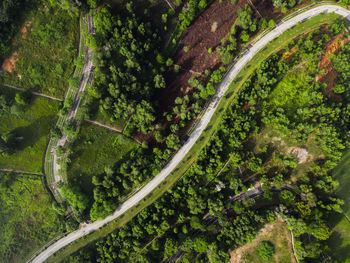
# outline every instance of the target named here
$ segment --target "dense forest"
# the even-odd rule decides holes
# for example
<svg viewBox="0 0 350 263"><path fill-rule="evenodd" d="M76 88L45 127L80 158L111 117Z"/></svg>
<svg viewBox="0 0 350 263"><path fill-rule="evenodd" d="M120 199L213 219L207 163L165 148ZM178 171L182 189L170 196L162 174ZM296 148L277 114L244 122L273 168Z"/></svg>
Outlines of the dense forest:
<svg viewBox="0 0 350 263"><path fill-rule="evenodd" d="M265 222L273 222L278 216L286 221L289 229L294 233L297 259L317 263L320 257L331 254L327 249L325 241L329 238L330 230L327 219L335 213L340 213L342 201L333 194L338 183L332 177L332 170L340 160L343 149L350 146L347 137L350 125L349 94L343 91L348 88L350 44L344 45L338 53L330 57L338 74L337 81L339 86L330 93L325 92L328 84L315 81L315 77L323 73L318 67L319 57L314 55L321 53L329 42L345 28L341 21L329 27L329 34L325 27L315 31L292 42L284 49L284 53L272 55L268 60L262 62L234 99L221 122L219 129L183 178L170 190L152 205L142 211L130 222L104 239L70 257L66 262L159 262L172 256L180 256L180 262L229 262L228 249L234 249L254 239L257 232ZM294 154L285 150L291 147L306 148L315 156L303 165ZM238 193L245 192L258 181L262 184L263 194L255 198L237 198ZM286 88L280 86L286 77L294 76L296 70L302 77L302 84L296 93L295 80ZM271 140L264 139L272 134L277 139ZM291 50L295 50L292 56L284 56Z"/></svg>
<svg viewBox="0 0 350 263"><path fill-rule="evenodd" d="M182 130L186 129L201 111L208 98L215 94L216 86L220 81L226 69L224 65L212 71L206 70L202 77L193 76L188 81L188 88L194 91L184 96L176 98L171 111L160 114L158 106L159 100L157 90L167 88L163 74L167 68L172 67L172 59L166 56L167 51L161 52L164 40L160 38L159 30L152 18L154 19L148 9L143 11L143 16L138 16L138 11L132 2L125 5L126 10L117 15L114 14L112 8L107 6L102 8L94 18L96 30L96 34L88 36L88 44L94 51L93 62L96 67L93 85L89 90L90 98L89 103L90 115L96 109L112 122L127 120L127 126L124 132L128 136L137 133L149 134L150 138L142 143L142 147L134 150L122 161L118 162L114 167L106 167L105 172L94 177L92 182L95 186L93 197L94 201L90 214L91 220L100 219L111 213L124 197L160 171L164 164L181 145ZM268 25L259 25L251 8L247 5L238 11L237 23L233 25L227 41L218 47L217 51L222 57L224 63L229 64L237 52L238 46L243 43L242 36L250 37L258 28L263 29ZM185 30L197 13L204 9L206 5L190 0L188 10L180 13L176 29L181 31ZM84 203L78 209L86 214L90 206L82 192L74 186L70 186L76 190L71 190L73 200L80 200ZM172 38L176 43L176 34Z"/></svg>

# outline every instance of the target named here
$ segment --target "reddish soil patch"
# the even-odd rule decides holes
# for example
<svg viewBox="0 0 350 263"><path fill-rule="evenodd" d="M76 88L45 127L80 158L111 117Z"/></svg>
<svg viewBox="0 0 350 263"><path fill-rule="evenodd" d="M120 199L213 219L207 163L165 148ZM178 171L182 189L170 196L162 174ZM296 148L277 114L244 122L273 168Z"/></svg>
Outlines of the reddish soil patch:
<svg viewBox="0 0 350 263"><path fill-rule="evenodd" d="M207 9L202 12L183 34L177 49L173 57L174 64L180 66L180 70L177 74L172 67L165 73L166 88L159 90L156 96L160 103L157 109L159 114L158 120L165 128L170 124L160 115L164 112L169 112L173 110L175 97L182 97L193 92L193 88L188 88L188 81L192 75L205 77L203 73L207 69L212 71L222 66L221 57L215 52L215 48L221 44L221 40L227 36L238 15L238 9L242 8L246 5L250 5L255 12L255 17L260 18L260 15L268 20L272 17L276 17L282 14L273 7L271 0L239 0L233 5L230 0L222 0L222 3L218 0L214 0ZM138 134L134 137L141 141L151 138L142 134ZM188 52L183 51L185 46L188 48ZM207 52L210 47L212 49L212 53Z"/></svg>
<svg viewBox="0 0 350 263"><path fill-rule="evenodd" d="M10 58L6 58L3 63L2 65L2 69L8 72L12 72L15 68L15 65L18 59L17 54L18 56L17 52L14 52L11 56Z"/></svg>
<svg viewBox="0 0 350 263"><path fill-rule="evenodd" d="M27 27L25 25L21 30L21 38L24 39L26 38L27 31Z"/></svg>
<svg viewBox="0 0 350 263"><path fill-rule="evenodd" d="M342 45L344 45L346 41L344 38L344 32L343 32L334 39L327 48L325 52L325 53L321 59L320 68L321 70L325 70L323 74L319 76L316 76L316 81L320 81L326 83L327 87L323 92L324 95L333 99L337 101L341 101L342 97L338 94L333 93L333 89L336 83L335 81L337 77L338 73L334 70L332 63L329 57L329 55L336 53Z"/></svg>
<svg viewBox="0 0 350 263"><path fill-rule="evenodd" d="M216 0L205 10L183 34L181 41L174 56L174 64L179 65L181 69L177 74L171 68L165 75L167 85L166 89L162 90L159 95L161 98L160 107L162 111L167 111L171 109L176 97L185 95L185 91L181 92L181 87L186 88L188 80L193 73L201 74L207 69L214 69L220 66L221 60L220 56L213 51L220 44L221 39L225 37L229 32L237 17L237 10L243 7L248 2L244 0L240 0L233 6L230 0L223 0L222 3ZM207 50L212 47L213 52L210 55ZM186 46L190 50L186 53L183 49ZM191 91L185 89L187 93Z"/></svg>

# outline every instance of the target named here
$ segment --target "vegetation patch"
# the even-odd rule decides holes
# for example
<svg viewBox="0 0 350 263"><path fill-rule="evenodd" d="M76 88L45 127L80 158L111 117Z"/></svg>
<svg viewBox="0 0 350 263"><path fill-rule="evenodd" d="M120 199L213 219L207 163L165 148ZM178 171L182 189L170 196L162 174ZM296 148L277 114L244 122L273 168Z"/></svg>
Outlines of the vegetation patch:
<svg viewBox="0 0 350 263"><path fill-rule="evenodd" d="M67 176L68 184L82 189L86 196L92 196L93 185L92 181L94 176L105 173L109 173L110 171L117 162L122 160L131 150L138 147L137 143L131 139L121 134L102 127L84 123L72 147L72 152L69 156L70 163L67 170Z"/></svg>
<svg viewBox="0 0 350 263"><path fill-rule="evenodd" d="M59 234L64 230L59 217L51 206L53 200L49 195L43 183L43 177L39 177L27 175L1 173L0 188L0 211L1 215L0 224L0 253L1 255L0 262L6 263L11 262L23 262L34 252L46 243Z"/></svg>
<svg viewBox="0 0 350 263"><path fill-rule="evenodd" d="M259 230L264 224L274 222L277 213L286 223L295 236L296 257L300 260L315 260L320 258L322 251L326 250L325 242L330 236L330 227L327 223L327 218L340 210L341 199L334 197L334 187L336 183L330 174L339 161L342 151L348 144L346 137L348 130L342 123L348 123L350 118L347 108L349 97L347 93L342 94L342 103L326 99L322 92L324 85L314 81L314 73L309 73L307 80L309 101L301 106L292 114L286 103L275 108L269 104L272 92L287 73L305 59L313 57L324 49L329 38L336 36L337 32L324 33L321 29L302 36L302 40L292 44L298 51L299 57L292 61L284 61L281 54L273 54L259 64L235 95L219 124L216 133L210 139L187 172L176 185L151 205L138 214L136 218L90 248L93 252L92 257L87 250L66 260L70 262L86 258L99 261L109 260L158 262L166 259L183 262L195 260L215 262L228 262L228 244L233 250L254 240ZM268 127L273 127L280 137L294 139L300 148L305 147L309 138L317 134L317 146L324 154L323 160L315 162L305 170L305 174L291 183L292 178L299 164L295 155L277 151L268 144L257 154L254 150L254 137ZM338 68L344 78L348 78L343 68ZM348 54L349 45L344 45L343 53ZM139 209L142 203L131 209L131 213ZM118 222L125 222L126 213ZM337 114L326 114L334 110ZM92 233L94 239L99 234ZM157 198L150 195L147 199ZM335 24L343 24L341 20Z"/></svg>
<svg viewBox="0 0 350 263"><path fill-rule="evenodd" d="M3 74L5 83L61 98L62 99L68 86L68 80L72 77L75 62L74 59L77 55L77 49L79 38L79 21L78 17L69 15L66 11L52 6L48 3L43 1L39 1L39 8L31 11L26 14L26 22L23 26L22 31L18 33L13 41L13 48L14 52L10 58L4 62L7 63L6 70Z"/></svg>
<svg viewBox="0 0 350 263"><path fill-rule="evenodd" d="M0 109L0 133L2 137L2 151L0 161L0 168L16 169L31 172L42 172L43 162L51 128L54 124L56 120L56 115L60 107L60 103L46 98L32 96L27 93L20 93L5 87L0 87L0 98L2 102Z"/></svg>
<svg viewBox="0 0 350 263"><path fill-rule="evenodd" d="M265 262L278 263L296 263L293 253L292 246L291 235L285 223L279 220L274 223L265 225L259 232L256 237L253 241L231 252L231 263L261 263ZM260 247L261 245L262 255L270 255L266 261L260 255ZM267 241L268 247L272 247L272 250L265 250L265 245ZM273 253L265 253L266 251L270 252L273 251Z"/></svg>
<svg viewBox="0 0 350 263"><path fill-rule="evenodd" d="M187 175L183 177L184 179L189 176L188 173L193 169L197 169L198 165L194 168L188 169L195 159L201 156L200 160L206 160L206 156L211 152L217 156L219 151L214 149L219 146L221 141L213 137L213 133L218 127L226 108L231 105L232 100L247 79L254 71L259 63L288 43L295 37L300 34L307 31L311 31L317 28L323 23L333 21L339 16L332 14L325 14L327 15L318 16L296 26L284 34L279 39L273 41L254 57L239 74L234 82L232 83L227 95L219 105L219 109L215 113L209 126L201 135L198 142L191 150L171 176L149 196L140 202L138 206L127 212L121 217L83 239L78 240L70 246L63 249L54 256L49 259L50 262L66 257L74 251L90 242L91 240L95 240L109 233L120 226L120 224L128 221L144 208L151 204L158 198L187 171ZM223 157L216 161L214 157L211 163L217 167L206 168L206 174L210 173L210 177L216 175L218 170L226 163L227 158ZM218 141L218 143L212 151L205 150L205 153L199 154L200 151L209 140ZM163 198L159 199L162 203L171 204L171 207L179 206L171 203L176 201L178 197L182 197L186 191L178 195L169 197L171 201ZM244 223L240 220L247 217L251 218L249 213L238 217L234 224ZM235 189L235 193L239 192L241 187L239 181L233 184L231 189ZM196 175L193 179L187 179L184 183L188 184L189 180L194 182L198 185L199 180ZM246 240L250 240L254 239L254 234L246 236L238 235ZM133 226L139 222L141 216L139 213L138 220L133 220L124 227L130 224ZM204 200L196 197L194 199L201 203ZM259 227L260 223L255 221L253 225ZM234 226L233 229L242 229L242 227ZM252 227L255 229L250 229L253 234L256 228ZM229 121L232 125L237 122ZM203 174L198 177L204 179ZM158 252L157 258L162 256ZM154 209L154 206L150 206L149 209ZM241 242L239 237L236 242ZM244 105L240 106L240 112ZM289 162L289 165L293 165L293 162ZM217 200L218 196L211 200ZM206 180L212 181L205 176ZM208 181L203 182L206 185ZM225 253L221 256L225 257ZM201 188L206 190L206 187Z"/></svg>

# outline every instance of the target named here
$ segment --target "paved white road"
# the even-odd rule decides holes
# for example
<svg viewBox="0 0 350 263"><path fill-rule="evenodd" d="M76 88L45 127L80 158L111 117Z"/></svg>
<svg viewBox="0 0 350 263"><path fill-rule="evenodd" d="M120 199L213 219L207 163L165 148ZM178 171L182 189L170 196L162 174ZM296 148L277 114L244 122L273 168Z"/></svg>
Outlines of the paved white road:
<svg viewBox="0 0 350 263"><path fill-rule="evenodd" d="M162 171L140 190L117 208L113 215L106 217L104 220L98 221L88 224L84 227L69 234L50 246L31 261L37 263L44 262L47 258L60 249L74 241L86 235L91 232L96 230L120 216L148 195L153 190L172 172L193 146L210 121L221 99L227 90L232 81L246 64L246 63L250 61L254 55L272 40L288 29L300 22L322 13L334 12L350 20L350 11L335 5L324 5L313 8L298 15L283 23L281 23L274 29L257 41L236 63L223 80L213 100L203 116L192 134L182 147Z"/></svg>

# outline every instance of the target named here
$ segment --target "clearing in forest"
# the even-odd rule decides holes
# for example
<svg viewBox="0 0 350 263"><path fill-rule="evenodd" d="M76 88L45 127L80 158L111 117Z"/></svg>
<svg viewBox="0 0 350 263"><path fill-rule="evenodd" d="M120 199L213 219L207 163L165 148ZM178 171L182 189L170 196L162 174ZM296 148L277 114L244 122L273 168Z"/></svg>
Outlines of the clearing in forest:
<svg viewBox="0 0 350 263"><path fill-rule="evenodd" d="M251 242L235 250L230 252L231 258L230 263L261 263L266 262L259 257L257 249L261 241L269 241L273 244L275 249L275 253L269 261L271 263L296 263L293 253L291 235L284 222L279 220L272 224L266 224L265 227L260 230L255 239Z"/></svg>

